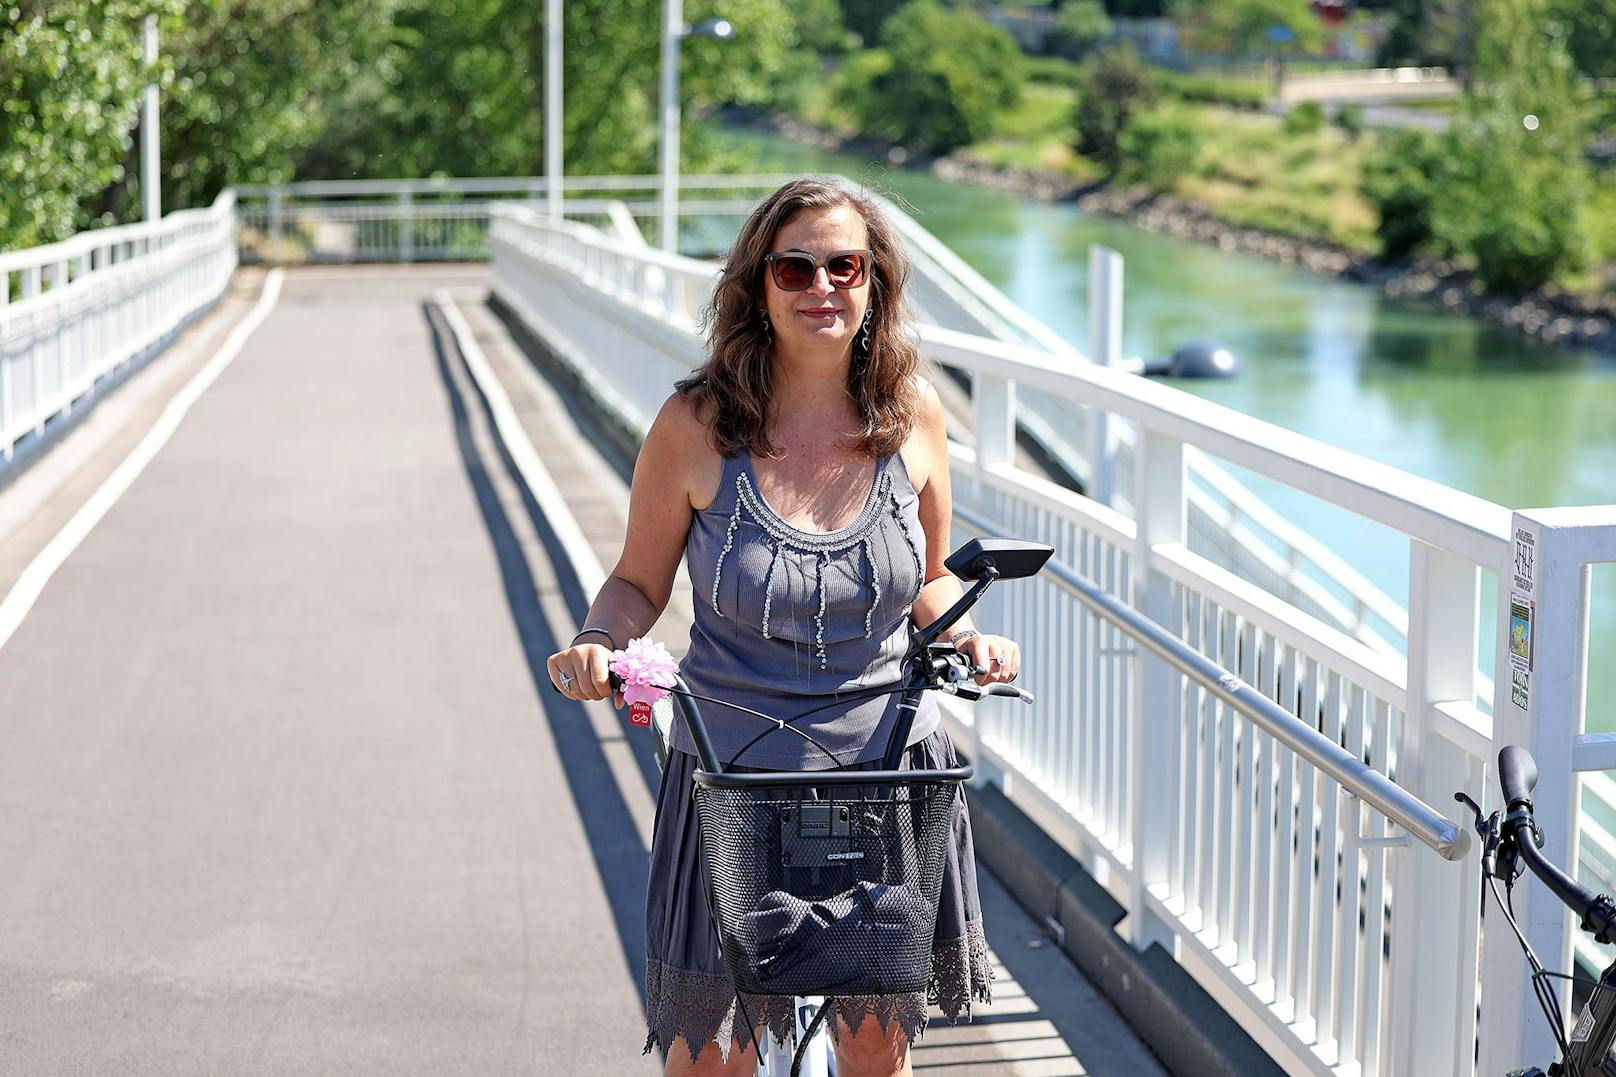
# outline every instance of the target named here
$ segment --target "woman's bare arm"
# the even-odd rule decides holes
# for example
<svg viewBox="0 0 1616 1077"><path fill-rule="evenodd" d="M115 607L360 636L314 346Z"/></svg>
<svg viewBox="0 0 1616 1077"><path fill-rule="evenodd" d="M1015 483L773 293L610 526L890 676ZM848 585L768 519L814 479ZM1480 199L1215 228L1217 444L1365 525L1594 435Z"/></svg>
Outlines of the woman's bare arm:
<svg viewBox="0 0 1616 1077"><path fill-rule="evenodd" d="M924 387L924 396L914 440L925 458L925 484L919 492L919 518L926 537L926 582L912 608L912 621L923 628L938 619L964 594L960 581L944 567L951 550L952 497L944 409L935 389L928 383ZM1020 670L1020 649L1014 641L999 635L977 634L961 642L960 649L975 665L989 671L975 678L979 684L1013 680ZM947 642L975 628L969 612L951 626L944 637Z"/></svg>
<svg viewBox="0 0 1616 1077"><path fill-rule="evenodd" d="M622 555L592 603L583 627L604 629L619 646L649 631L666 607L694 513L692 494L717 481L712 473L717 454L708 446L706 431L687 401L676 395L669 398L654 421L637 456L631 488L628 522ZM593 632L551 656L547 663L553 681L559 684L560 672L577 678L568 694L588 700L611 697L606 668L610 655L603 636Z"/></svg>

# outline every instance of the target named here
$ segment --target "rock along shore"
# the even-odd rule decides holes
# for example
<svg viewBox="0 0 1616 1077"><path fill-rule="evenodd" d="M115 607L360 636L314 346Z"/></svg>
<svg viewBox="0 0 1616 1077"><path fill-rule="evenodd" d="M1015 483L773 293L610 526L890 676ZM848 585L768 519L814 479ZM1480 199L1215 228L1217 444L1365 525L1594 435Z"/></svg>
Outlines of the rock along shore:
<svg viewBox="0 0 1616 1077"><path fill-rule="evenodd" d="M1144 186L1078 182L1062 173L987 164L955 154L934 158L876 138L840 135L791 116L731 114L729 121L759 127L825 150L860 154L901 166L928 170L942 179L982 186L1044 201L1072 201L1085 212L1124 220L1150 231L1275 260L1323 275L1348 279L1376 286L1392 297L1426 302L1448 313L1475 316L1540 341L1616 354L1616 291L1595 297L1568 295L1549 288L1514 296L1487 295L1472 271L1451 262L1428 258L1402 262L1380 260L1340 246L1231 224L1216 219L1207 207L1189 200L1154 193Z"/></svg>

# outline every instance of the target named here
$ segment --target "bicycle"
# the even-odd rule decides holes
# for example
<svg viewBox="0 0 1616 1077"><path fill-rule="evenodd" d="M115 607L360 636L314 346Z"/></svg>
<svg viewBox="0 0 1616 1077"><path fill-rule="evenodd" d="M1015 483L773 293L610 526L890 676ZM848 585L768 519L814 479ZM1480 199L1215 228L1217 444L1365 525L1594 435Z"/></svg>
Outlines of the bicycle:
<svg viewBox="0 0 1616 1077"><path fill-rule="evenodd" d="M670 691L698 754L694 782L702 856L707 864L709 913L744 1023L759 1055L759 1077L834 1077L832 1058L823 1035L831 997L906 993L926 990L946 846L955 799L974 772L970 765L934 770L899 769L923 691L944 691L972 702L991 694L1034 702L1033 694L1008 683L975 684L983 671L938 637L969 611L996 580L1030 577L1040 572L1054 550L1046 544L978 537L951 553L944 566L972 586L939 619L911 634L899 681L841 695L836 703L903 693L879 770L851 770L838 760L831 771L739 772L720 763L701 714L700 702L731 707L770 724L729 758L730 767L766 735L789 731L834 757L794 723L824 708L818 705L784 720L693 692L677 673ZM794 998L796 1050L773 1042L766 1029L761 1043L743 998L752 994ZM665 768L671 707L653 719L658 766Z"/></svg>
<svg viewBox="0 0 1616 1077"><path fill-rule="evenodd" d="M1608 1077L1616 1072L1616 1058L1612 1054L1612 1044L1616 1039L1616 961L1606 968L1598 980L1545 970L1515 921L1512 906L1512 887L1525 865L1559 900L1580 917L1580 928L1605 945L1616 941L1616 903L1609 896L1589 890L1541 854L1542 831L1534 816L1530 795L1539 779L1535 762L1526 749L1510 744L1499 752L1498 771L1505 807L1484 817L1479 805L1461 790L1454 797L1474 812L1476 829L1483 841L1482 874L1531 966L1534 993L1553 1030L1561 1057L1544 1070L1534 1066L1513 1070L1505 1077ZM1548 981L1556 977L1589 985L1593 989L1568 1039L1558 999ZM1498 880L1505 883L1506 898L1498 897Z"/></svg>

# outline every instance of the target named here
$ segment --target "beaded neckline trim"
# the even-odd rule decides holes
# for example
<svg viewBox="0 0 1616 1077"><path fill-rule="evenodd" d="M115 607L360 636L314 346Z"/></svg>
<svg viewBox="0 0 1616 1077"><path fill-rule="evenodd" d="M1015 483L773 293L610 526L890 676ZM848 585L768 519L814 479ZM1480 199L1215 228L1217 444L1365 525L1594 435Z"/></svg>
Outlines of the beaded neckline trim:
<svg viewBox="0 0 1616 1077"><path fill-rule="evenodd" d="M883 591L870 540L885 514L890 511L916 563L917 579L922 575L918 548L904 521L892 490L892 474L881 467L864 510L855 522L835 532L816 534L792 527L777 515L755 490L745 469L737 472L735 505L715 567L711 599L714 614L724 616L718 603L723 564L733 545L743 510L749 513L773 542L773 553L766 577L761 631L764 638L772 638L769 625L772 601L772 586L782 551L787 550L814 556L814 588L817 598L814 616L815 652L821 669L827 668L828 661L824 643L824 621L826 601L823 578L825 564L833 554L860 547L870 575L871 598L864 617L864 638L870 638L873 628L873 616Z"/></svg>

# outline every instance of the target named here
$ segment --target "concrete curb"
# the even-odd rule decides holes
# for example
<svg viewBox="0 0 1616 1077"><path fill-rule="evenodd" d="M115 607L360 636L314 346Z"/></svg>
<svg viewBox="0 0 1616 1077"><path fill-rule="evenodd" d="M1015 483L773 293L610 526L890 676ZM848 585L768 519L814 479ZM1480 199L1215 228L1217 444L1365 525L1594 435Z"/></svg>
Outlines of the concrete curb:
<svg viewBox="0 0 1616 1077"><path fill-rule="evenodd" d="M1068 853L1017 808L996 786L987 785L968 793L978 860L986 864L1036 921L1055 927L1062 949L1105 996L1170 1072L1185 1077L1285 1077L1284 1072L1158 943L1140 953L1114 930L1127 911Z"/></svg>

